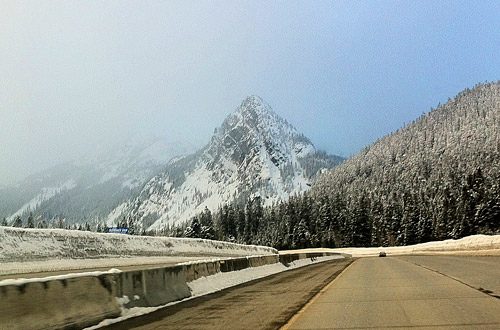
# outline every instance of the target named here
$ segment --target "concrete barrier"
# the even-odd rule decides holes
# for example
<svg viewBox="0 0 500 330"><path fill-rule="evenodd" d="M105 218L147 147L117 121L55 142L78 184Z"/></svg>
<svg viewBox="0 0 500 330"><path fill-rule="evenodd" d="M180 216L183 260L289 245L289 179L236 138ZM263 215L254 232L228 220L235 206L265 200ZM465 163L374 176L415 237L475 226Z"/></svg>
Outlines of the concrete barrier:
<svg viewBox="0 0 500 330"><path fill-rule="evenodd" d="M279 257L279 262L287 266L294 261L299 260L299 254L280 254Z"/></svg>
<svg viewBox="0 0 500 330"><path fill-rule="evenodd" d="M248 257L249 261L250 267L257 267L275 263L279 262L279 256L277 255L269 255L271 256L266 256Z"/></svg>
<svg viewBox="0 0 500 330"><path fill-rule="evenodd" d="M189 297L191 293L187 284L186 272L184 266L171 266L173 267L150 269L144 270L123 272L116 275L116 296L122 298L122 305L129 307L135 307L156 306L170 302L180 300Z"/></svg>
<svg viewBox="0 0 500 330"><path fill-rule="evenodd" d="M208 262L191 263L183 265L186 272L186 277L188 282L195 280L201 277L204 277L216 274L220 271L220 261L212 261Z"/></svg>
<svg viewBox="0 0 500 330"><path fill-rule="evenodd" d="M278 254L270 256L255 256L240 258L233 258L208 262L190 263L167 267L125 272L116 275L117 297L122 297L121 303L127 308L134 307L146 307L157 306L171 302L180 300L192 296L187 283L203 277L214 275L220 272L229 272L236 271L252 267L256 267L279 262Z"/></svg>
<svg viewBox="0 0 500 330"><path fill-rule="evenodd" d="M8 280L0 282L0 330L57 329L77 329L99 323L103 319L120 316L120 303L126 307L147 307L157 306L191 297L191 292L187 283L206 276L214 275L220 272L229 272L272 264L280 262L286 266L297 260L309 258L313 260L319 257L340 254L315 252L233 258L195 263L188 263L167 267L121 272L97 272L87 276L83 274L62 276L65 278L52 278L25 280Z"/></svg>
<svg viewBox="0 0 500 330"><path fill-rule="evenodd" d="M96 276L88 276L36 281L23 280L12 280L13 284L0 285L0 329L4 330L55 329L78 329L95 324L104 319L120 316L121 310L116 298L114 279L114 273Z"/></svg>
<svg viewBox="0 0 500 330"><path fill-rule="evenodd" d="M308 252L306 253L292 253L280 254L279 257L279 262L280 262L286 266L295 261L309 258L313 261L317 259L317 258L329 256L336 256L334 255L342 256L346 258L351 258L351 255L343 253L329 252Z"/></svg>

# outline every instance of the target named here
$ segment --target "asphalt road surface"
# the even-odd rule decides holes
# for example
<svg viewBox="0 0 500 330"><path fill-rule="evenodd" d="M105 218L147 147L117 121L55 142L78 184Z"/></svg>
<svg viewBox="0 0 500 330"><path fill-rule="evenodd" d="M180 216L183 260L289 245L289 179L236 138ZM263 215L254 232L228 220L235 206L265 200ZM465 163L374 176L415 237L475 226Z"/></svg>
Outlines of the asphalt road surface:
<svg viewBox="0 0 500 330"><path fill-rule="evenodd" d="M251 330L266 329L278 329L284 324L326 285L334 279L347 265L351 263L353 259L337 259L276 274L261 280L254 281L213 294L180 303L149 314L112 325L101 329L199 329L215 330L228 329L247 329Z"/></svg>
<svg viewBox="0 0 500 330"><path fill-rule="evenodd" d="M453 278L476 289L480 290L494 296L500 297L500 256L403 256L399 258L440 273Z"/></svg>
<svg viewBox="0 0 500 330"><path fill-rule="evenodd" d="M376 257L358 259L316 296L286 325L284 329L466 329L500 329L500 300L475 288L480 281L486 287L494 285L500 276L500 264L496 258L487 259L474 257L393 257L381 258ZM460 281L453 277L461 277Z"/></svg>

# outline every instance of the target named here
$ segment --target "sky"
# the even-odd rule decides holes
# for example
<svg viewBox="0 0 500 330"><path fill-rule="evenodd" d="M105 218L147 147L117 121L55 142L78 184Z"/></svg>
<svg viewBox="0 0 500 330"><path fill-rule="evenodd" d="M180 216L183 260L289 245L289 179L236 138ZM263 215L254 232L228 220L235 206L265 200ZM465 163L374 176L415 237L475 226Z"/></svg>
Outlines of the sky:
<svg viewBox="0 0 500 330"><path fill-rule="evenodd" d="M170 141L185 141L200 147L208 142L214 129L250 95L259 95L280 115L311 139L318 149L348 157L379 138L399 128L476 83L500 80L500 1L215 1L67 1L18 1L2 0L0 4L0 184L10 184L30 174L68 160L77 159L98 146L114 144L131 135L150 134L161 136Z"/></svg>

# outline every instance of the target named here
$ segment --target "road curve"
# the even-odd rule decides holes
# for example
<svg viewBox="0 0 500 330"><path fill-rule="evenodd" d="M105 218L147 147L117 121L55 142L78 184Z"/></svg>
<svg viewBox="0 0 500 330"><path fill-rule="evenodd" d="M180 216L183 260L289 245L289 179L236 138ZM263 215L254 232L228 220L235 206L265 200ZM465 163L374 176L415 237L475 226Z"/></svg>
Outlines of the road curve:
<svg viewBox="0 0 500 330"><path fill-rule="evenodd" d="M296 315L283 329L449 329L500 329L500 300L473 288L473 287L446 275L401 259L392 257L382 258L359 258L344 272L329 285L327 290L319 294ZM464 263L463 268L471 265Z"/></svg>

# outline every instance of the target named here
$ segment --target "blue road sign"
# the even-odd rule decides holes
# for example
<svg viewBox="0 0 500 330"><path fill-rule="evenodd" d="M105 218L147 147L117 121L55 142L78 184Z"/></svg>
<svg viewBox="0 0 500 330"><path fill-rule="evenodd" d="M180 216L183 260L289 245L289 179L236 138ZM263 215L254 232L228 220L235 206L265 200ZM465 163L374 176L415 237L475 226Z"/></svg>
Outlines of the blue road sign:
<svg viewBox="0 0 500 330"><path fill-rule="evenodd" d="M108 227L108 233L126 234L130 233L129 232L129 228L127 227Z"/></svg>

